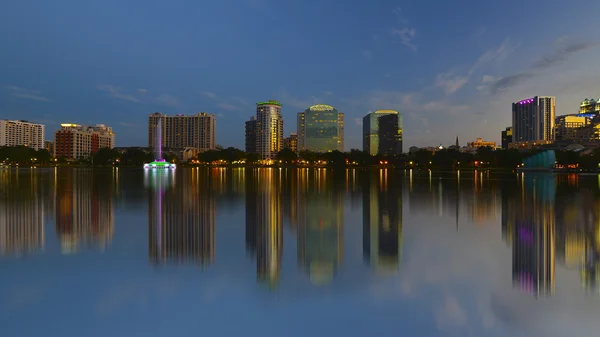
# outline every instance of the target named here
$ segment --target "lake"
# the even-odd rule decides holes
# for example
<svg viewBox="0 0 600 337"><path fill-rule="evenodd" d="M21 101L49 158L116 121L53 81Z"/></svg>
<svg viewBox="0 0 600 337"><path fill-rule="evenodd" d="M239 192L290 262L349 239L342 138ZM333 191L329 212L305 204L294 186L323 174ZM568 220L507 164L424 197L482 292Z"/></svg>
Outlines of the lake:
<svg viewBox="0 0 600 337"><path fill-rule="evenodd" d="M0 336L10 336L262 336L593 336L600 328L600 175L565 175L477 171L441 172L380 169L265 169L184 168L168 171L117 168L95 169L49 169L2 169L0 177Z"/></svg>

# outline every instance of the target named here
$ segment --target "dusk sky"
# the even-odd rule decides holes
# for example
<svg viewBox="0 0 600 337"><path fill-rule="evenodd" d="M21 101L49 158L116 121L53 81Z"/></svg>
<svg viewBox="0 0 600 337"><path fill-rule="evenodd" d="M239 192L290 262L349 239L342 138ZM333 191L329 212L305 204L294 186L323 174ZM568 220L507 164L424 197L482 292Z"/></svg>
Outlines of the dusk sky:
<svg viewBox="0 0 600 337"><path fill-rule="evenodd" d="M166 1L119 0L86 1L1 1L0 5L0 119L26 119L46 124L46 138L50 139L60 123L96 124L103 123L115 128L117 146L147 146L147 114L157 111L168 114L206 112L217 115L217 144L244 148L244 121L255 113L255 102L277 98L283 105L285 135L296 131L296 113L316 103L330 104L346 114L345 149L362 148L360 119L367 113L378 109L395 109L404 114L404 150L411 146L450 145L458 134L462 144L479 137L499 142L501 129L511 124L511 102L537 95L557 96L557 115L576 112L581 99L600 97L598 20L600 8L594 0L554 1L487 1L475 0L453 1L350 1L334 0L302 1L244 0Z"/></svg>

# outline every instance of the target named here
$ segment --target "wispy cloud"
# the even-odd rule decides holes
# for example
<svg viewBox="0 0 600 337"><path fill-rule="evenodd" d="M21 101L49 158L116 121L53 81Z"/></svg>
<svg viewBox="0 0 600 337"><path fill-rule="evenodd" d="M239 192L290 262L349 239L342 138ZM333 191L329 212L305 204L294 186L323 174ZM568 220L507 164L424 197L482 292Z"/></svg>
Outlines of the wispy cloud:
<svg viewBox="0 0 600 337"><path fill-rule="evenodd" d="M235 97L231 99L227 100L220 97L216 94L212 92L204 91L200 91L203 96L216 102L215 105L218 109L226 111L238 111L244 109L241 107L247 108L251 108L251 106L248 102L243 99L239 97ZM221 113L216 115L222 115ZM235 102L236 104L232 103Z"/></svg>
<svg viewBox="0 0 600 337"><path fill-rule="evenodd" d="M223 110L230 111L236 111L240 109L236 106L228 103L224 103L224 102L222 103L218 103L216 106L221 109Z"/></svg>
<svg viewBox="0 0 600 337"><path fill-rule="evenodd" d="M174 107L179 107L180 103L179 99L171 95L167 94L163 94L156 97L156 101L161 104L164 105Z"/></svg>
<svg viewBox="0 0 600 337"><path fill-rule="evenodd" d="M42 101L47 102L51 100L41 95L41 92L37 90L33 90L27 89L12 85L8 85L3 88L8 91L11 96L27 99L38 101Z"/></svg>
<svg viewBox="0 0 600 337"><path fill-rule="evenodd" d="M218 97L215 93L206 91L201 91L200 93L204 96L211 99L217 99Z"/></svg>
<svg viewBox="0 0 600 337"><path fill-rule="evenodd" d="M142 102L139 99L134 96L130 94L123 93L121 88L110 85L102 84L104 85L98 85L97 88L98 90L107 92L112 97L132 102L138 103Z"/></svg>
<svg viewBox="0 0 600 337"><path fill-rule="evenodd" d="M402 8L397 7L391 11L395 15L397 23L400 25L400 28L396 28L391 31L392 36L398 38L401 43L413 51L417 50L416 46L413 42L417 32L415 28L410 26L410 22L408 18L405 14Z"/></svg>
<svg viewBox="0 0 600 337"><path fill-rule="evenodd" d="M504 39L498 46L490 49L481 54L469 68L467 72L464 75L458 74L456 70L452 70L438 74L435 80L435 86L442 88L447 95L455 93L466 85L474 74L479 70L485 66L505 60L510 53L514 50L514 46L511 44L509 39ZM481 84L477 87L480 88Z"/></svg>
<svg viewBox="0 0 600 337"><path fill-rule="evenodd" d="M416 35L416 29L414 28L410 28L406 27L408 28L397 29L393 29L392 31L392 35L398 38L403 45L414 51L417 51L417 47L414 45L412 41L413 41Z"/></svg>
<svg viewBox="0 0 600 337"><path fill-rule="evenodd" d="M363 58L370 59L372 58L372 52L369 50L365 49L361 51L361 55Z"/></svg>
<svg viewBox="0 0 600 337"><path fill-rule="evenodd" d="M439 74L436 78L436 85L443 88L446 94L450 94L454 93L468 83L468 77L464 76L456 75L451 72L448 72Z"/></svg>
<svg viewBox="0 0 600 337"><path fill-rule="evenodd" d="M148 90L147 89L139 88L141 89L137 89L137 93L138 92L142 94L144 94L148 93Z"/></svg>
<svg viewBox="0 0 600 337"><path fill-rule="evenodd" d="M600 44L595 42L587 42L577 41L569 42L569 37L562 37L557 40L558 48L537 60L526 70L522 71L506 76L497 78L496 81L484 83L483 79L478 88L487 91L492 94L503 92L524 82L540 74L544 71L557 66L567 61L569 57L576 54L599 46Z"/></svg>

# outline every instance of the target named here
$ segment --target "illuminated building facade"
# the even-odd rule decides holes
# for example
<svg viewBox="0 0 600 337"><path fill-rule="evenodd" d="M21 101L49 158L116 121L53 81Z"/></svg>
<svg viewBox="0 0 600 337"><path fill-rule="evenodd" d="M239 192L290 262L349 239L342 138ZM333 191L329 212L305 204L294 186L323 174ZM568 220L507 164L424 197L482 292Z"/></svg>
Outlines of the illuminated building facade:
<svg viewBox="0 0 600 337"><path fill-rule="evenodd" d="M512 127L506 127L506 129L501 133L502 149L506 150L507 149L509 148L509 144L511 143L513 138L512 137L513 133L512 131Z"/></svg>
<svg viewBox="0 0 600 337"><path fill-rule="evenodd" d="M263 102L258 102L256 105L256 151L263 160L270 160L275 159L277 153L283 149L283 127L283 118L281 112L282 104L274 100Z"/></svg>
<svg viewBox="0 0 600 337"><path fill-rule="evenodd" d="M591 99L587 99L587 97L585 100L581 102L578 114L581 114L600 115L600 98L598 98L598 100Z"/></svg>
<svg viewBox="0 0 600 337"><path fill-rule="evenodd" d="M159 135L156 128L161 119L162 137L162 147L167 150L172 150L190 148L196 148L201 152L216 149L216 117L212 114L202 112L192 115L187 116L182 114L178 114L174 116L169 116L157 112L149 115L148 120L148 147L154 150L156 142L155 138Z"/></svg>
<svg viewBox="0 0 600 337"><path fill-rule="evenodd" d="M581 114L579 115L565 115L556 117L554 131L555 141L564 140L583 141L600 139L600 125L592 123L593 118Z"/></svg>
<svg viewBox="0 0 600 337"><path fill-rule="evenodd" d="M402 149L402 116L396 110L377 110L377 111L370 113L363 117L363 150L371 155L378 155L380 148L379 144L380 140L380 130L379 125L380 121L380 117L387 115L397 115L398 124L396 130L392 130L392 127L387 126L384 128L390 131L385 133L385 141L391 141L392 140L400 143L399 147ZM393 120L384 119L384 122L393 122ZM388 146L384 146L384 148L388 148Z"/></svg>
<svg viewBox="0 0 600 337"><path fill-rule="evenodd" d="M377 153L383 155L399 155L403 153L402 119L402 115L397 113L395 114L384 114L378 118L378 148Z"/></svg>
<svg viewBox="0 0 600 337"><path fill-rule="evenodd" d="M554 134L555 112L555 97L545 96L537 96L535 97L512 103L512 118L513 142L552 141Z"/></svg>
<svg viewBox="0 0 600 337"><path fill-rule="evenodd" d="M320 104L312 106L303 112L298 113L298 151L308 151L324 153L334 151L344 151L344 115L332 106L323 104Z"/></svg>
<svg viewBox="0 0 600 337"><path fill-rule="evenodd" d="M245 152L250 153L257 153L257 123L256 116L252 116L249 120L245 122Z"/></svg>
<svg viewBox="0 0 600 337"><path fill-rule="evenodd" d="M99 124L95 126L85 126L74 124L61 124L61 129L57 130L54 135L55 150L54 157L63 157L69 159L75 159L86 158L95 153L101 148L114 148L115 142L115 134L110 126L108 127L103 124Z"/></svg>
<svg viewBox="0 0 600 337"><path fill-rule="evenodd" d="M496 147L496 143L492 141L485 141L481 138L477 138L476 141L467 143L467 147L471 148L490 147L494 148Z"/></svg>
<svg viewBox="0 0 600 337"><path fill-rule="evenodd" d="M41 124L31 123L27 121L5 120L0 120L0 147L7 146L26 146L35 149L35 150L44 149L44 138L45 126Z"/></svg>
<svg viewBox="0 0 600 337"><path fill-rule="evenodd" d="M290 136L285 138L284 141L284 148L290 149L291 151L296 152L298 151L298 137L297 133L290 133Z"/></svg>
<svg viewBox="0 0 600 337"><path fill-rule="evenodd" d="M402 245L402 198L401 181L396 181L391 174L388 178L388 169L370 172L364 177L363 202L363 253L365 261L379 273L396 273L400 265Z"/></svg>

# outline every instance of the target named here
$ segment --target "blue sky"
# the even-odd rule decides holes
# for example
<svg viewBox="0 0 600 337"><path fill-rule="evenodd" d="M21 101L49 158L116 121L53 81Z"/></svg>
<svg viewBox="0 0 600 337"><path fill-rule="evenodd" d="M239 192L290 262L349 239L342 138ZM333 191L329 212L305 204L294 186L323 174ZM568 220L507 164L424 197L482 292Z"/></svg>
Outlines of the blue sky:
<svg viewBox="0 0 600 337"><path fill-rule="evenodd" d="M61 1L5 1L0 4L0 118L33 120L47 124L47 139L62 122L108 124L116 130L118 146L147 145L147 114L155 111L190 114L201 111L217 114L217 143L227 146L243 147L244 121L254 113L254 102L275 98L282 101L286 135L296 130L295 114L318 102L332 105L346 114L346 149L361 147L360 118L373 109L394 109L404 113L405 147L451 144L458 133L463 143L478 137L499 141L501 130L511 122L510 102L536 95L557 96L557 114L574 113L583 97L600 98L598 18L599 10L596 1L586 0L564 2L554 1L355 1L328 0L312 1L237 0L175 1L114 1L88 2L65 0Z"/></svg>

